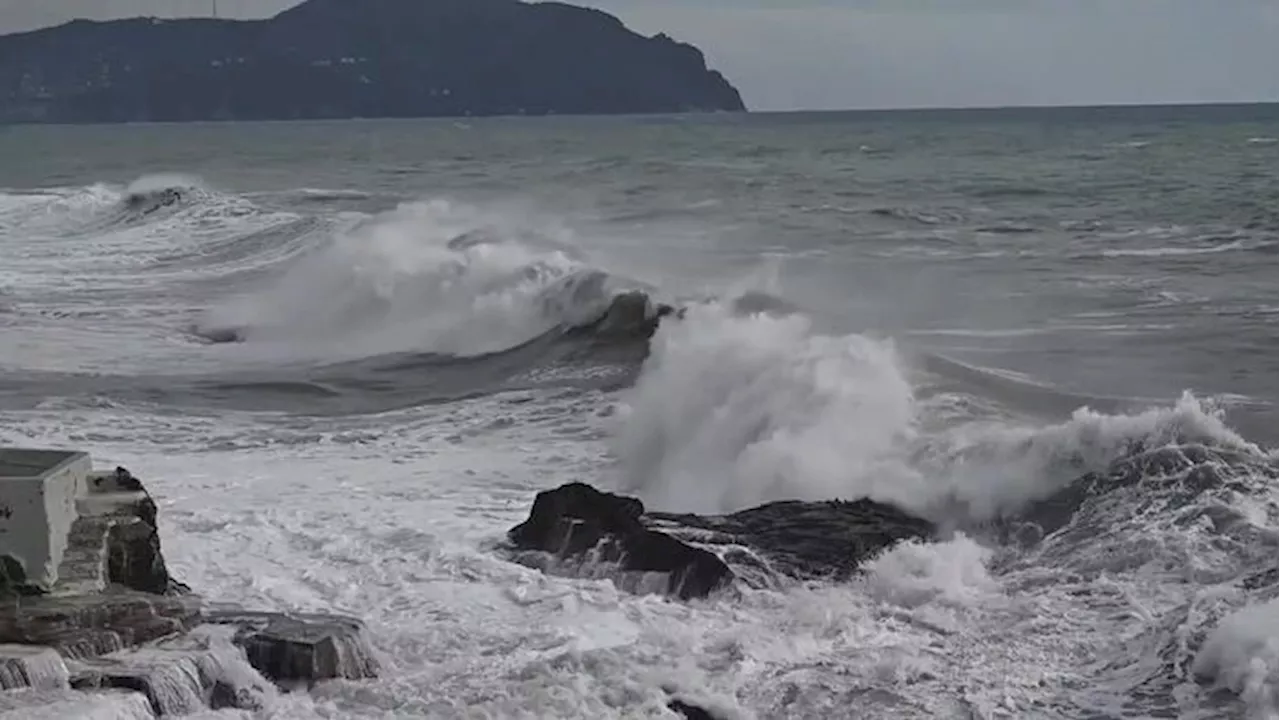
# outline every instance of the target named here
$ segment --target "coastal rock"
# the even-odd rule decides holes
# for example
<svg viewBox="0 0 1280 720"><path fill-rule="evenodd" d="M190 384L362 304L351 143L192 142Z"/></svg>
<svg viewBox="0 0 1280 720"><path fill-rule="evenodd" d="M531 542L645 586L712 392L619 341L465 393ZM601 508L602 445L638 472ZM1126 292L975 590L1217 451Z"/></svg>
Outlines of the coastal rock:
<svg viewBox="0 0 1280 720"><path fill-rule="evenodd" d="M616 576L616 580L635 589L653 587L683 599L704 597L729 583L734 575L725 563L712 553L682 542L669 535L648 529L640 519L645 509L639 500L599 491L584 483L573 483L537 494L529 519L509 531L508 538L518 549L544 552L560 562L556 569L577 574L590 574L615 568L628 575ZM535 560L525 556L526 563Z"/></svg>
<svg viewBox="0 0 1280 720"><path fill-rule="evenodd" d="M772 503L722 516L646 512L640 500L603 492L579 482L538 493L528 519L508 532L508 539L519 552L515 560L556 572L582 576L610 576L632 590L659 590L683 599L704 597L737 579L752 586L774 586L786 580L845 580L855 573L863 562L904 539L932 537L933 524L891 506L867 500L815 502L788 501ZM659 574L657 581L641 582L630 574Z"/></svg>
<svg viewBox="0 0 1280 720"><path fill-rule="evenodd" d="M687 542L718 550L743 579L756 584L772 584L769 579L779 576L802 580L844 581L856 573L862 564L902 540L932 537L936 528L928 521L911 515L893 506L865 499L853 501L779 501L721 516L650 512L644 518L651 527Z"/></svg>
<svg viewBox="0 0 1280 720"><path fill-rule="evenodd" d="M744 110L740 94L720 73L709 69L700 50L664 35L641 36L600 10L553 2L526 3L515 0L308 0L264 21L137 18L104 22L77 20L64 25L0 37L0 122L115 122L512 115L656 113ZM141 197L144 212L177 200L173 197Z"/></svg>
<svg viewBox="0 0 1280 720"><path fill-rule="evenodd" d="M679 699L673 699L667 702L667 707L674 712L687 720L720 720L719 717L708 710L698 705Z"/></svg>

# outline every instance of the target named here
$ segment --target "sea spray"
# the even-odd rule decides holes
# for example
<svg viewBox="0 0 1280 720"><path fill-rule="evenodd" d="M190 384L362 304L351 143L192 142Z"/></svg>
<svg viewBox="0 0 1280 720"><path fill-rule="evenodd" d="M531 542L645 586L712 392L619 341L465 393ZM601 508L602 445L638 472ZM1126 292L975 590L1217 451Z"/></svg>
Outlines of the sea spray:
<svg viewBox="0 0 1280 720"><path fill-rule="evenodd" d="M664 322L654 338L652 352L634 389L626 396L627 410L614 447L623 464L625 490L638 492L657 509L708 512L732 511L779 499L823 499L889 493L885 484L910 480L910 471L897 462L902 446L913 437L914 404L910 386L901 372L891 344L859 336L833 337L813 333L810 321L802 315L774 316L761 313L737 314L723 305L714 303L690 307L683 319Z"/></svg>
<svg viewBox="0 0 1280 720"><path fill-rule="evenodd" d="M638 494L653 508L716 513L736 510L777 499L871 499L892 503L950 525L966 525L1012 514L1060 490L1082 475L1101 471L1137 450L1181 443L1204 443L1263 459L1262 452L1227 427L1218 408L1188 393L1172 404L1128 414L1105 414L1082 406L1063 422L1042 423L1011 417L955 422L925 430L923 420L939 415L935 404L951 402L948 396L917 397L909 366L891 343L857 334L839 336L820 333L805 315L738 310L733 303L710 302L689 307L681 317L663 320L636 385L624 395L613 448L621 463L620 489Z"/></svg>
<svg viewBox="0 0 1280 720"><path fill-rule="evenodd" d="M1228 689L1240 696L1254 718L1275 717L1278 699L1277 684L1277 666L1280 608L1274 598L1269 601L1246 606L1227 616L1213 629L1195 657L1192 669L1196 676Z"/></svg>

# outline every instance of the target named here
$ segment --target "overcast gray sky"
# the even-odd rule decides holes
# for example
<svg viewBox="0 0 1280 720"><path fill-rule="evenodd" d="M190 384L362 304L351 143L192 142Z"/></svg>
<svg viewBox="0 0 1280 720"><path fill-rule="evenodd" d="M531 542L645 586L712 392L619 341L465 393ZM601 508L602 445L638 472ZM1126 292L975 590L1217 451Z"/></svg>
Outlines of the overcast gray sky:
<svg viewBox="0 0 1280 720"><path fill-rule="evenodd" d="M661 30L702 47L712 66L725 72L755 110L1051 104L1276 101L1278 2L1272 0L582 0L577 3L605 8L645 35ZM210 13L213 0L0 0L0 33L27 29L80 17L108 18L136 15L178 16ZM222 16L267 16L297 0L216 0Z"/></svg>

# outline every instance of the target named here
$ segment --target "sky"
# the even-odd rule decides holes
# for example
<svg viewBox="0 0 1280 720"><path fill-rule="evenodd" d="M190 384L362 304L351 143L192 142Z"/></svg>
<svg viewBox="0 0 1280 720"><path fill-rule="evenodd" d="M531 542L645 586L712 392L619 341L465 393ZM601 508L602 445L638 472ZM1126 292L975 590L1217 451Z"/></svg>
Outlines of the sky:
<svg viewBox="0 0 1280 720"><path fill-rule="evenodd" d="M647 35L661 31L702 48L710 65L726 74L752 110L771 110L1276 101L1278 6L1276 0L573 0L610 11L634 29ZM29 29L81 17L171 16L210 15L214 0L0 0L0 33ZM215 0L223 17L263 17L294 4L295 0Z"/></svg>

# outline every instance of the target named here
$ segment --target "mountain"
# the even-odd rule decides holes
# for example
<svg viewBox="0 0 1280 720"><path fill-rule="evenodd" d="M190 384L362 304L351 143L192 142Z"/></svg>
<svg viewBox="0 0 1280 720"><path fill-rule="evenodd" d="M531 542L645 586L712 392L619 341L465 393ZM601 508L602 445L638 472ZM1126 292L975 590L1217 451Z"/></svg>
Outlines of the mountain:
<svg viewBox="0 0 1280 720"><path fill-rule="evenodd" d="M708 69L701 51L662 34L644 38L605 12L554 2L527 3L516 0L309 0L269 19L249 21L139 18L102 22L79 20L55 27L0 37L0 122L108 122L570 114L662 113L745 110L739 93L720 73Z"/></svg>

